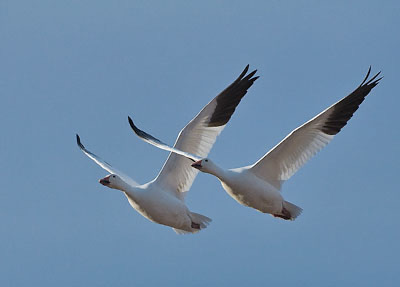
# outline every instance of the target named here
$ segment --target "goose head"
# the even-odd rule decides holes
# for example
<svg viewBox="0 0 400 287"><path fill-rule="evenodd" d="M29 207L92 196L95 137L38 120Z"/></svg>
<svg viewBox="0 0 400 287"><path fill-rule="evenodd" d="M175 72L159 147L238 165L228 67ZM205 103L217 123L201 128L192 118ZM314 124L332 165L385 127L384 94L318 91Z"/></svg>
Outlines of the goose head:
<svg viewBox="0 0 400 287"><path fill-rule="evenodd" d="M206 158L204 158L191 164L192 167L197 169L203 172L210 173L214 173L217 167L216 166L210 159Z"/></svg>
<svg viewBox="0 0 400 287"><path fill-rule="evenodd" d="M123 191L125 191L126 187L126 183L125 182L122 178L115 174L111 174L99 180L99 183L103 185L113 189L117 189Z"/></svg>

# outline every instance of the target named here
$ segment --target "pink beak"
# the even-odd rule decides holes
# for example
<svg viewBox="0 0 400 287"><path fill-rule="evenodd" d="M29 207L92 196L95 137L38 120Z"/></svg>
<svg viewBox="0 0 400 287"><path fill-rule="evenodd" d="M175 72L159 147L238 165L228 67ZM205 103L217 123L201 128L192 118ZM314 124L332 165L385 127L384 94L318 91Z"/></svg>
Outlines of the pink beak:
<svg viewBox="0 0 400 287"><path fill-rule="evenodd" d="M109 178L110 180L110 176L111 175L107 176L99 180L99 184L100 183L105 186L108 186L106 185L110 184Z"/></svg>
<svg viewBox="0 0 400 287"><path fill-rule="evenodd" d="M193 166L191 167L197 168L197 169L202 167L201 163L202 165L202 160L198 160L200 161L197 161L190 165Z"/></svg>

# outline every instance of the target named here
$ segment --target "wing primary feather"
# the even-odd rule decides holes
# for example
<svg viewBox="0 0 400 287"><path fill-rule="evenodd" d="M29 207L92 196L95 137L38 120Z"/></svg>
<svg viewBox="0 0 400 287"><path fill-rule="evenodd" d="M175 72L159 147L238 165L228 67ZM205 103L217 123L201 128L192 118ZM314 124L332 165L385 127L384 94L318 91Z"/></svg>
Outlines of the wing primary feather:
<svg viewBox="0 0 400 287"><path fill-rule="evenodd" d="M362 82L359 87L361 87L365 82L369 76L371 71L371 67L370 65L367 73L367 74Z"/></svg>
<svg viewBox="0 0 400 287"><path fill-rule="evenodd" d="M97 156L93 154L93 153L86 149L84 145L82 143L78 134L76 134L77 143L80 149L86 153L97 158Z"/></svg>
<svg viewBox="0 0 400 287"><path fill-rule="evenodd" d="M381 71L377 73L374 77L369 80L366 84L367 85L371 84L375 79L376 78L380 75ZM382 79L382 77L378 79L374 82L379 82L380 79Z"/></svg>
<svg viewBox="0 0 400 287"><path fill-rule="evenodd" d="M120 176L125 182L133 186L137 186L138 184L137 182L133 180L133 179L122 172L115 168L110 164L98 156L91 152L87 150L83 144L82 143L78 134L76 134L77 145L79 146L79 147L85 154L87 156L91 159L97 164L105 170L112 174L116 174Z"/></svg>
<svg viewBox="0 0 400 287"><path fill-rule="evenodd" d="M131 116L128 116L128 120L131 127L135 133L136 135L145 140L157 142L156 143L163 145L167 145L158 139L138 128L135 125L130 117Z"/></svg>
<svg viewBox="0 0 400 287"><path fill-rule="evenodd" d="M97 160L99 160L103 161L103 162L111 167L112 167L111 164L110 164L104 160L99 158L99 157L88 150L86 148L82 143L78 134L76 134L76 136L77 144L82 151L93 157Z"/></svg>
<svg viewBox="0 0 400 287"><path fill-rule="evenodd" d="M151 144L162 149L178 154L187 158L194 162L200 159L199 157L194 155L187 152L182 151L176 148L172 147L151 135L141 130L134 124L132 119L128 115L128 120L131 127L137 136L146 142Z"/></svg>
<svg viewBox="0 0 400 287"><path fill-rule="evenodd" d="M254 70L254 71L247 75L243 80L248 80L254 76L254 75L257 71L258 70Z"/></svg>
<svg viewBox="0 0 400 287"><path fill-rule="evenodd" d="M229 121L237 106L240 102L242 98L246 95L247 91L259 77L253 77L258 70L254 70L246 76L249 66L248 64L245 69L235 81L223 91L215 98L216 102L216 106L214 110L210 116L208 123L208 127L216 127L225 125Z"/></svg>
<svg viewBox="0 0 400 287"><path fill-rule="evenodd" d="M244 76L247 72L249 68L249 64L247 64L247 65L240 75L235 81L235 82L240 80L240 79L244 77Z"/></svg>
<svg viewBox="0 0 400 287"><path fill-rule="evenodd" d="M370 66L366 77L363 81L361 86L360 86L349 95L338 102L331 107L332 111L321 127L321 131L329 135L336 135L347 123L353 115L365 98L370 92L379 82L382 78L377 78L381 72L378 73L369 80L367 79L370 74L371 67Z"/></svg>
<svg viewBox="0 0 400 287"><path fill-rule="evenodd" d="M364 100L374 87L378 84L382 77L378 78L381 72L378 73L368 80L372 68L369 67L367 74L360 85L354 91L325 110L304 124L294 130L277 145L269 151L258 161L250 167L251 171L270 182L280 189L282 183L289 178L314 155L331 141L336 134L345 126Z"/></svg>
<svg viewBox="0 0 400 287"><path fill-rule="evenodd" d="M85 148L81 142L80 138L78 134L76 134L77 145L82 149L86 149Z"/></svg>

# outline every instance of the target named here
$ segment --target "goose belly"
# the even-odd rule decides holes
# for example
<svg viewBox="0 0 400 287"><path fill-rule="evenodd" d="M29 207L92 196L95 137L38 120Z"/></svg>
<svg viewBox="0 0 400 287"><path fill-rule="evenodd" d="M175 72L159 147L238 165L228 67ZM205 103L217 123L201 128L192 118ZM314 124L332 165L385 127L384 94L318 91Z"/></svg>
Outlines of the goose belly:
<svg viewBox="0 0 400 287"><path fill-rule="evenodd" d="M275 188L264 181L260 182L259 180L251 180L250 182L242 181L231 183L221 182L222 185L226 192L239 203L245 206L251 207L261 212L265 213L269 213L280 212L282 208L283 199L279 191Z"/></svg>
<svg viewBox="0 0 400 287"><path fill-rule="evenodd" d="M153 222L160 224L165 225L176 228L183 229L188 226L191 226L191 220L187 215L189 212L186 206L180 200L168 197L164 198L164 194L160 193L158 197L143 196L143 197L134 199L127 195L128 200L131 206L144 217ZM154 200L155 197L158 200Z"/></svg>

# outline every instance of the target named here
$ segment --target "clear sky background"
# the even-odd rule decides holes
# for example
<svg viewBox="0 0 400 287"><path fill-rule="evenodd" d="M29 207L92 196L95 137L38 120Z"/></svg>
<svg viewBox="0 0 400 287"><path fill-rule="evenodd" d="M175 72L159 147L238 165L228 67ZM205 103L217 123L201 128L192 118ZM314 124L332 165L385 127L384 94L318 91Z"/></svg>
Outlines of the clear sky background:
<svg viewBox="0 0 400 287"><path fill-rule="evenodd" d="M398 183L400 134L399 129L400 1L58 1L35 1L1 0L0 5L0 77L1 109L0 166L2 177L0 199L0 286L212 286L381 286L398 286L400 280L399 269L400 240L399 217L400 197ZM373 74L381 70L385 77L366 99L349 123L333 141L285 184L283 192L286 199L302 207L305 211L295 222L287 222L239 205L225 193L217 179L207 174L199 174L186 199L189 208L212 218L213 222L207 229L195 235L178 236L170 228L152 223L132 209L122 193L101 186L97 180L108 174L85 156L76 145L74 133L79 133L86 147L142 183L154 179L168 154L141 141L130 130L126 116L131 115L139 127L172 144L181 128L207 103L238 76L247 63L261 75L242 101L209 155L221 167L233 168L253 163L292 130L355 89L360 83L371 64Z"/></svg>

